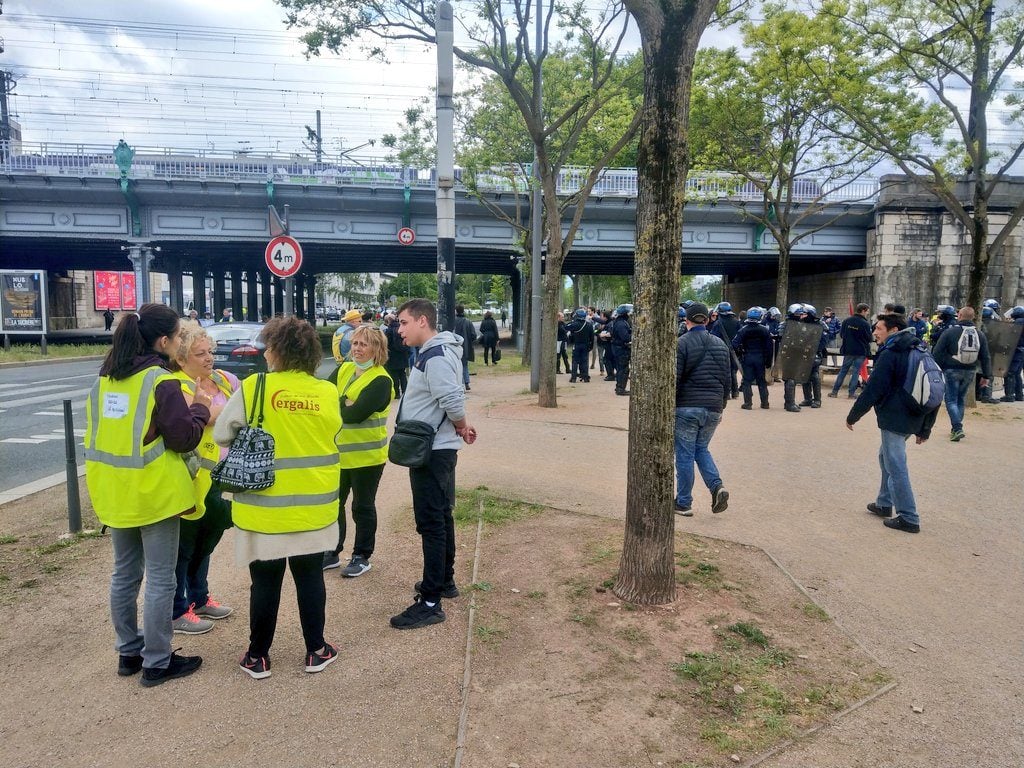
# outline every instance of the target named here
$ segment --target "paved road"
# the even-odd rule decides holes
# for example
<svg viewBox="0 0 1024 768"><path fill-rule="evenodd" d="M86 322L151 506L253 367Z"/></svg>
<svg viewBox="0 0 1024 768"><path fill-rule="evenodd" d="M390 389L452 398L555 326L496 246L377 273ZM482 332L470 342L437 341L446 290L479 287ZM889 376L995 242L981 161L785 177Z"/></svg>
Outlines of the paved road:
<svg viewBox="0 0 1024 768"><path fill-rule="evenodd" d="M83 463L81 439L85 429L85 397L96 376L99 361L81 361L42 366L0 369L0 492L63 471L65 463L63 399L72 399L75 431L79 438L79 464Z"/></svg>
<svg viewBox="0 0 1024 768"><path fill-rule="evenodd" d="M0 493L64 471L66 467L62 400L72 399L75 432L78 437L77 453L79 467L84 464L82 440L85 430L85 398L96 377L100 362L94 360L29 367L0 369ZM318 370L318 375L325 378L334 368L334 361L328 357Z"/></svg>

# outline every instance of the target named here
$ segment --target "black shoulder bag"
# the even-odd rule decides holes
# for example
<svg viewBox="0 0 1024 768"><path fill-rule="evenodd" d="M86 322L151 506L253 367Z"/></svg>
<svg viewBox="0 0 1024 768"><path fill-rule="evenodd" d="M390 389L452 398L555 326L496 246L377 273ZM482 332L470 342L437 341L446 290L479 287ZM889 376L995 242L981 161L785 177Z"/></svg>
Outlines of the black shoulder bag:
<svg viewBox="0 0 1024 768"><path fill-rule="evenodd" d="M273 436L262 429L264 414L265 374L259 373L246 426L240 429L233 441L225 459L218 463L211 473L212 478L230 492L261 490L271 487L274 483L275 442Z"/></svg>
<svg viewBox="0 0 1024 768"><path fill-rule="evenodd" d="M447 416L443 416L437 427L425 421L413 420L402 420L401 415L405 397L404 394L396 418L396 425L388 447L388 459L394 464L411 468L421 468L429 463L435 435ZM443 348L438 346L421 355L414 366L425 372L425 364L430 358L443 353Z"/></svg>

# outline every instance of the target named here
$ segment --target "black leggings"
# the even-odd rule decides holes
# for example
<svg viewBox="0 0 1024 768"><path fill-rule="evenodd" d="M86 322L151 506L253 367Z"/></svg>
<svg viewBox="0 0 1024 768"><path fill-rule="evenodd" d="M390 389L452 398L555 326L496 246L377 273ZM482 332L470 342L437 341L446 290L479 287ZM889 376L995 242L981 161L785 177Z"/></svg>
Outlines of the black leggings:
<svg viewBox="0 0 1024 768"><path fill-rule="evenodd" d="M339 529L339 542L333 553L340 553L344 547L347 526L345 508L350 489L352 493L352 517L355 524L355 539L353 547L353 554L369 559L373 553L375 546L375 535L377 527L377 517L375 498L385 464L340 470L339 511L338 523Z"/></svg>
<svg viewBox="0 0 1024 768"><path fill-rule="evenodd" d="M286 561L295 583L299 615L307 653L318 651L325 646L324 634L326 595L322 568L323 558L321 552L267 561L254 561L249 564L252 583L250 590L250 635L249 656L254 657L268 656L275 633Z"/></svg>

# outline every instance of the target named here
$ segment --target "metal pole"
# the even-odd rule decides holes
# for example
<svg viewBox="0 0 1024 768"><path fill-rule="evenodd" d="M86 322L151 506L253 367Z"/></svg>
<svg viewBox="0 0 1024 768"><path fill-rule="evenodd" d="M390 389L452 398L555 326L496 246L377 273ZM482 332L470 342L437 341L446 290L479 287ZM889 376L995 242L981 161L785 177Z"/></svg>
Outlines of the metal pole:
<svg viewBox="0 0 1024 768"><path fill-rule="evenodd" d="M453 330L455 318L455 202L454 179L454 141L453 137L454 115L453 91L454 87L454 32L453 9L449 2L442 0L437 7L435 27L436 31L438 72L437 79L436 120L437 132L437 186L436 197L437 223L438 313L441 330Z"/></svg>
<svg viewBox="0 0 1024 768"><path fill-rule="evenodd" d="M81 510L78 481L75 436L73 426L72 403L71 399L63 399L66 454L66 476L69 529L70 533L79 533L82 529Z"/></svg>
<svg viewBox="0 0 1024 768"><path fill-rule="evenodd" d="M321 119L321 112L318 108L316 111L316 160L318 164L322 162L322 142Z"/></svg>
<svg viewBox="0 0 1024 768"><path fill-rule="evenodd" d="M531 392L539 392L542 348L542 283L541 279L542 265L542 226L543 200L538 149L535 144L533 169L534 187L531 205L532 229L531 254ZM543 26L542 21L542 0L537 0L535 26L535 59L539 59L542 49ZM539 120L542 113L542 76L538 66L534 99L534 111Z"/></svg>

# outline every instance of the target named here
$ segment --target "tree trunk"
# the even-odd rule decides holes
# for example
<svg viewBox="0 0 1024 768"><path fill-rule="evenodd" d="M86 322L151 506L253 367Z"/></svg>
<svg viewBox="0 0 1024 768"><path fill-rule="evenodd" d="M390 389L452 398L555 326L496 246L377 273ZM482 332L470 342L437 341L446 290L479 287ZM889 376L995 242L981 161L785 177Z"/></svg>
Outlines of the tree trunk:
<svg viewBox="0 0 1024 768"><path fill-rule="evenodd" d="M542 294L541 347L541 361L538 396L538 406L557 408L556 356L557 346L557 317L562 299L562 267L564 260L561 223L561 213L556 191L556 174L545 164L542 179L544 197L547 252L545 257Z"/></svg>
<svg viewBox="0 0 1024 768"><path fill-rule="evenodd" d="M988 201L983 194L976 193L973 215L973 230L971 234L971 261L969 269L969 278L966 305L973 307L980 320L981 308L987 281L990 257L988 241Z"/></svg>
<svg viewBox="0 0 1024 768"><path fill-rule="evenodd" d="M664 604L675 599L674 554L674 386L665 386L675 379L676 315L680 277L684 190L689 164L687 131L693 63L699 39L715 6L713 0L626 0L640 28L644 55L644 100L638 156L637 244L635 257L634 314L631 369L626 522L622 556L614 592L620 599L641 604Z"/></svg>
<svg viewBox="0 0 1024 768"><path fill-rule="evenodd" d="M790 248L788 237L779 238L778 245L778 268L775 305L785 314L788 303L788 287L790 275Z"/></svg>
<svg viewBox="0 0 1024 768"><path fill-rule="evenodd" d="M521 315L521 321L523 345L521 362L523 366L528 367L531 365L532 311L532 293L530 289L529 279L525 270L523 276L523 286L522 290L523 309Z"/></svg>

